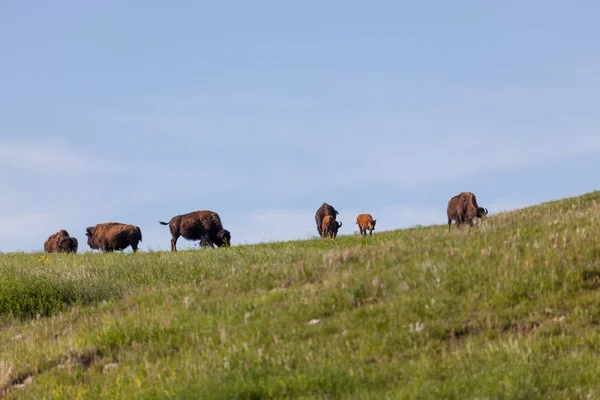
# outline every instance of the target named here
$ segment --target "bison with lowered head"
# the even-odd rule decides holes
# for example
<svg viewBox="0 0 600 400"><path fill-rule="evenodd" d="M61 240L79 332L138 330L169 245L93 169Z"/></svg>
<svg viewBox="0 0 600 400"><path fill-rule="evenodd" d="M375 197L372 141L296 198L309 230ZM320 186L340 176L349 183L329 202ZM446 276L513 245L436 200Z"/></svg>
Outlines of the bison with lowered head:
<svg viewBox="0 0 600 400"><path fill-rule="evenodd" d="M335 240L338 232L338 229L342 226L342 222L338 222L330 215L326 215L322 221L322 231L321 238L330 237Z"/></svg>
<svg viewBox="0 0 600 400"><path fill-rule="evenodd" d="M375 229L376 221L370 214L360 214L357 218L356 223L358 224L360 232L360 235L366 235L367 230L370 230L369 235L372 235L372 231Z"/></svg>
<svg viewBox="0 0 600 400"><path fill-rule="evenodd" d="M322 221L325 216L331 216L335 222L337 213L339 212L333 208L334 207L324 202L320 208L316 211L315 218L318 232L320 236L323 236L322 231Z"/></svg>
<svg viewBox="0 0 600 400"><path fill-rule="evenodd" d="M206 210L200 210L184 214L175 216L168 222L158 221L163 225L168 225L172 236L171 243L171 251L177 251L176 247L177 239L181 236L188 240L200 240L201 246L208 246L212 248L215 244L217 247L230 246L231 240L231 235L229 231L224 229L219 215L215 212Z"/></svg>
<svg viewBox="0 0 600 400"><path fill-rule="evenodd" d="M86 229L87 242L90 248L109 252L114 251L122 250L130 246L135 253L138 249L138 245L142 240L142 236L140 228L134 225L112 222L95 225Z"/></svg>
<svg viewBox="0 0 600 400"><path fill-rule="evenodd" d="M473 223L479 219L483 219L488 213L487 208L479 207L477 203L476 196L470 192L461 192L461 193L453 197L449 200L447 208L448 226L448 230L450 231L452 220L456 221L457 229L464 223L470 224L468 225L473 227Z"/></svg>
<svg viewBox="0 0 600 400"><path fill-rule="evenodd" d="M48 253L76 253L78 248L78 242L75 237L71 237L67 231L63 229L52 235L45 241L44 246L44 251Z"/></svg>

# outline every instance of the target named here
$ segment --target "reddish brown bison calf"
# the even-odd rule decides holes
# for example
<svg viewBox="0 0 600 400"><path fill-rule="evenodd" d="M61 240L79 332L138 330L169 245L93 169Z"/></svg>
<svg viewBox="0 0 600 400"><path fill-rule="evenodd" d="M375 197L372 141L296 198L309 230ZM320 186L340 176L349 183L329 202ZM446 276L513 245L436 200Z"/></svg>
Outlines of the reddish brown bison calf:
<svg viewBox="0 0 600 400"><path fill-rule="evenodd" d="M327 215L322 219L321 234L321 238L330 237L335 240L339 229L342 225L342 223L335 220L333 216Z"/></svg>
<svg viewBox="0 0 600 400"><path fill-rule="evenodd" d="M470 192L461 192L461 193L453 197L449 200L447 208L448 226L448 230L450 231L452 220L456 221L457 229L464 223L470 224L468 225L473 227L473 223L478 219L484 218L488 213L487 208L479 207L477 203L476 196Z"/></svg>
<svg viewBox="0 0 600 400"><path fill-rule="evenodd" d="M135 253L138 249L138 245L142 240L142 236L140 228L134 225L112 222L95 225L86 229L87 242L91 249L97 249L108 252L122 250L130 246Z"/></svg>
<svg viewBox="0 0 600 400"><path fill-rule="evenodd" d="M177 251L176 247L177 239L181 236L188 240L200 240L200 245L212 247L216 245L217 247L230 246L231 240L231 235L229 231L224 229L219 215L215 212L206 210L200 210L184 214L175 216L168 222L158 221L163 225L168 225L172 236L171 243L171 251Z"/></svg>
<svg viewBox="0 0 600 400"><path fill-rule="evenodd" d="M44 251L48 253L76 253L78 248L78 242L75 237L71 237L67 231L63 229L52 235L45 241L44 246Z"/></svg>
<svg viewBox="0 0 600 400"><path fill-rule="evenodd" d="M366 235L366 231L369 230L369 235L372 235L372 231L375 229L376 221L370 214L360 214L357 218L356 223L358 224L360 232L360 235Z"/></svg>
<svg viewBox="0 0 600 400"><path fill-rule="evenodd" d="M320 208L317 211L315 215L315 220L317 225L317 229L320 236L322 236L322 221L325 216L331 216L335 221L337 216L338 212L334 207L324 202Z"/></svg>

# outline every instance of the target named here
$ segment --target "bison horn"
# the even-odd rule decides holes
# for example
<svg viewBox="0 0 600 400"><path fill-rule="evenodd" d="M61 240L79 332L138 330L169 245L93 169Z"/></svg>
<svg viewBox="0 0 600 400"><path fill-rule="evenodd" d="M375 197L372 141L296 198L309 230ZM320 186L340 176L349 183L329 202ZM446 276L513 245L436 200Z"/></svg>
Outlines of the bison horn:
<svg viewBox="0 0 600 400"><path fill-rule="evenodd" d="M485 213L487 216L488 212L488 210L486 207L485 209Z"/></svg>
<svg viewBox="0 0 600 400"><path fill-rule="evenodd" d="M339 229L342 225L342 222L340 222L342 221L338 222L338 227Z"/></svg>

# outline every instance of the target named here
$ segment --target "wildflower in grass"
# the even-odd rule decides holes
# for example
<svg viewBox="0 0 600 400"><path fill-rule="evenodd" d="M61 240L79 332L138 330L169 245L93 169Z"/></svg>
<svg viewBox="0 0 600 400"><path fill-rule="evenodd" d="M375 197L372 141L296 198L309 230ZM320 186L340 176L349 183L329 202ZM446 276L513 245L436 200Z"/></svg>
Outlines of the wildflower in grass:
<svg viewBox="0 0 600 400"><path fill-rule="evenodd" d="M422 332L424 328L424 324L421 322L419 321L413 324L409 324L409 332L412 333L416 333L418 334Z"/></svg>
<svg viewBox="0 0 600 400"><path fill-rule="evenodd" d="M43 254L39 257L39 259L38 260L41 265L45 265L52 262L52 260L47 256Z"/></svg>

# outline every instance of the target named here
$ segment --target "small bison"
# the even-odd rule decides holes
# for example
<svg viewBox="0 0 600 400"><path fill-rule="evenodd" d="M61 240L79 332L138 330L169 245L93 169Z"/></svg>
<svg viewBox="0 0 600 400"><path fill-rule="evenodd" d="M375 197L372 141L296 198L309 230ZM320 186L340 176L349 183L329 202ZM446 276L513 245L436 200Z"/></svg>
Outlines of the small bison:
<svg viewBox="0 0 600 400"><path fill-rule="evenodd" d="M138 249L138 245L142 240L142 234L139 226L114 222L108 222L89 227L86 230L87 242L91 249L97 249L108 252L122 250L130 246L135 253Z"/></svg>
<svg viewBox="0 0 600 400"><path fill-rule="evenodd" d="M63 229L52 235L45 241L44 246L44 251L48 253L77 253L78 246L78 242L76 238L70 236L66 230Z"/></svg>
<svg viewBox="0 0 600 400"><path fill-rule="evenodd" d="M335 222L338 211L334 207L324 202L320 208L317 211L315 215L315 220L317 225L317 229L320 236L322 236L322 221L325 216L331 216Z"/></svg>
<svg viewBox="0 0 600 400"><path fill-rule="evenodd" d="M215 212L206 210L201 210L175 216L168 222L158 221L163 225L168 225L172 236L171 243L171 251L177 252L176 244L179 237L181 236L188 240L200 240L201 247L207 246L212 248L215 244L217 247L230 246L231 240L231 235L229 231L224 229L219 215Z"/></svg>
<svg viewBox="0 0 600 400"><path fill-rule="evenodd" d="M487 208L479 207L477 203L476 196L470 192L462 192L455 196L454 196L449 200L447 208L448 226L448 231L450 231L452 220L455 220L458 229L464 223L470 224L468 226L473 226L474 222L487 216L488 212Z"/></svg>
<svg viewBox="0 0 600 400"><path fill-rule="evenodd" d="M366 235L366 231L369 230L369 235L372 235L372 232L375 228L376 224L376 220L372 218L373 217L369 214L361 214L357 216L356 224L358 224L360 232L360 235Z"/></svg>
<svg viewBox="0 0 600 400"><path fill-rule="evenodd" d="M342 223L335 220L333 216L327 215L322 219L321 236L322 238L329 237L335 239L337 235L339 229L342 225Z"/></svg>

